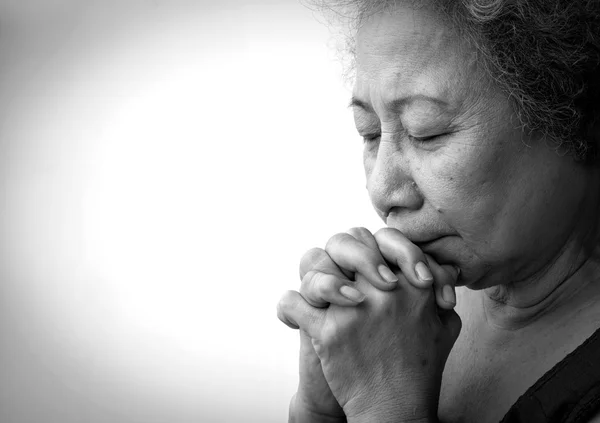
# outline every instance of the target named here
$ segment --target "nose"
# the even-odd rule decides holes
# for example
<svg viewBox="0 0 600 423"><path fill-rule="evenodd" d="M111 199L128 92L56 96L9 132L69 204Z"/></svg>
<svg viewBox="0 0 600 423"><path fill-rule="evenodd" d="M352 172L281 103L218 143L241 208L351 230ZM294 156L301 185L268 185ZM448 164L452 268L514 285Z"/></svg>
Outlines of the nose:
<svg viewBox="0 0 600 423"><path fill-rule="evenodd" d="M373 205L380 216L385 219L393 208L400 208L408 210L417 210L423 205L423 198L412 176L410 159L403 152L397 143L382 135L377 153L375 158L365 157L365 164L367 180L367 188Z"/></svg>

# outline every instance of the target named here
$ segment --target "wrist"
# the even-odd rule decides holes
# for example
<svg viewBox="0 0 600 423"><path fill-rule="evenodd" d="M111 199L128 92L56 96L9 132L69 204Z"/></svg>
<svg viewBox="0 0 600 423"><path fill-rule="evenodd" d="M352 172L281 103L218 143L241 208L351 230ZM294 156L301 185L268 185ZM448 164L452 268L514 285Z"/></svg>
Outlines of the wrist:
<svg viewBox="0 0 600 423"><path fill-rule="evenodd" d="M381 403L377 406L373 406L366 410L356 413L349 413L347 410L347 422L350 423L439 423L437 416L437 407L433 406L428 408L399 406L397 404L389 404Z"/></svg>
<svg viewBox="0 0 600 423"><path fill-rule="evenodd" d="M411 419L391 414L389 415L382 415L382 413L378 413L377 415L364 415L348 418L347 423L439 423L439 419L431 417Z"/></svg>
<svg viewBox="0 0 600 423"><path fill-rule="evenodd" d="M411 395L407 395L403 392L380 389L374 389L375 395L356 397L344 404L344 410L348 423L439 423L437 414L438 410L439 390L427 389L413 389Z"/></svg>
<svg viewBox="0 0 600 423"><path fill-rule="evenodd" d="M297 395L294 395L290 403L289 412L289 423L347 423L346 417L342 415L332 415L324 413L309 407L301 401L298 400Z"/></svg>

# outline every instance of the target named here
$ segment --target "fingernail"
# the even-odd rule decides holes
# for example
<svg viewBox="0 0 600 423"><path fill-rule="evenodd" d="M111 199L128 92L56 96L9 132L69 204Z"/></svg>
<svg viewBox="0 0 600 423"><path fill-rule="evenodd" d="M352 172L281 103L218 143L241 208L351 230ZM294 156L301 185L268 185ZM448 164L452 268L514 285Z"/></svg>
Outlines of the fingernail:
<svg viewBox="0 0 600 423"><path fill-rule="evenodd" d="M457 272L457 277L460 276L461 270L458 266L454 265L454 267Z"/></svg>
<svg viewBox="0 0 600 423"><path fill-rule="evenodd" d="M378 266L378 269L379 273L383 279L389 283L393 283L398 282L398 277L386 266L382 264Z"/></svg>
<svg viewBox="0 0 600 423"><path fill-rule="evenodd" d="M415 271L420 280L424 282L431 282L433 279L431 272L425 263L421 262L419 262L415 267Z"/></svg>
<svg viewBox="0 0 600 423"><path fill-rule="evenodd" d="M444 285L443 289L442 290L442 296L443 298L447 303L455 305L456 303L456 298L454 290L451 285Z"/></svg>
<svg viewBox="0 0 600 423"><path fill-rule="evenodd" d="M456 281L460 275L460 269L458 266L454 265L453 265L448 268L448 270L455 281Z"/></svg>
<svg viewBox="0 0 600 423"><path fill-rule="evenodd" d="M344 285L339 290L342 295L348 299L354 302L360 303L360 302L364 301L365 297L363 293L362 293L356 289L346 285Z"/></svg>

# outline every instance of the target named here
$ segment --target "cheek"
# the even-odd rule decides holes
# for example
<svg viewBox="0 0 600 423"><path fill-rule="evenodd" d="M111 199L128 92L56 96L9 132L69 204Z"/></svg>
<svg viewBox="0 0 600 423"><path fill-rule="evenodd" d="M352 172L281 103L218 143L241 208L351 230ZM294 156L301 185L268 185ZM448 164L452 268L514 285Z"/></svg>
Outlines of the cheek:
<svg viewBox="0 0 600 423"><path fill-rule="evenodd" d="M434 156L427 162L427 166L421 166L417 174L421 176L420 186L423 194L432 207L437 211L443 220L463 237L474 242L480 239L487 239L501 212L502 186L501 182L503 178L499 171L496 158L491 157L476 150L466 151L462 149L454 154L450 152Z"/></svg>
<svg viewBox="0 0 600 423"><path fill-rule="evenodd" d="M449 155L436 155L432 157L428 157L412 168L415 181L423 196L430 205L441 214L449 215L457 211L462 203L461 199L467 194L464 180L468 179L465 174L461 160Z"/></svg>
<svg viewBox="0 0 600 423"><path fill-rule="evenodd" d="M377 153L376 149L372 146L366 142L363 149L363 164L366 177L368 178L372 171L376 161Z"/></svg>

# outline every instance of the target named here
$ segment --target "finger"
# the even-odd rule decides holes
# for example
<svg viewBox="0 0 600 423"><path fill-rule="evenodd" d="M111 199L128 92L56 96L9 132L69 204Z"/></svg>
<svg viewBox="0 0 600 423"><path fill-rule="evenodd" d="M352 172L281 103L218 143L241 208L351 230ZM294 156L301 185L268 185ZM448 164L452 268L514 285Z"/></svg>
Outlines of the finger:
<svg viewBox="0 0 600 423"><path fill-rule="evenodd" d="M375 238L373 234L367 229L363 227L354 227L346 232L351 235L358 240L377 252L379 252L379 247Z"/></svg>
<svg viewBox="0 0 600 423"><path fill-rule="evenodd" d="M297 404L301 407L307 407L311 409L327 410L328 414L345 418L343 411L332 392L323 373L321 362L313 346L311 338L302 330L300 330L299 375L299 381L297 393L292 401L293 407Z"/></svg>
<svg viewBox="0 0 600 423"><path fill-rule="evenodd" d="M388 291L394 289L397 285L397 278L393 272L388 267L379 251L371 248L358 240L348 233L341 233L331 237L325 248L325 250L333 260L342 268L359 273L367 278L372 285L378 289Z"/></svg>
<svg viewBox="0 0 600 423"><path fill-rule="evenodd" d="M448 265L440 265L429 255L425 254L426 259L434 278L434 288L437 306L444 309L452 309L456 304L456 297L454 289L458 272L454 266Z"/></svg>
<svg viewBox="0 0 600 423"><path fill-rule="evenodd" d="M349 279L331 258L326 251L318 248L314 248L306 253L303 257L300 264L301 284L300 293L307 302L314 307L322 308L326 307L330 304L335 304L341 306L353 306L363 301L364 297L360 291L356 290L354 281Z"/></svg>
<svg viewBox="0 0 600 423"><path fill-rule="evenodd" d="M313 248L306 252L301 259L299 271L301 281L310 270L316 270L334 275L340 277L340 278L353 279L354 277L353 273L342 269L333 261L326 251L320 248Z"/></svg>
<svg viewBox="0 0 600 423"><path fill-rule="evenodd" d="M312 338L318 338L318 332L325 317L325 310L315 308L309 305L297 291L287 291L280 300L277 306L277 316L283 323L292 328L296 329L300 328L306 332Z"/></svg>
<svg viewBox="0 0 600 423"><path fill-rule="evenodd" d="M330 304L334 304L342 306L354 306L364 301L365 297L363 293L356 289L354 282L348 279L315 270L310 270L304 277L301 284L300 293L305 300L313 307L324 308Z"/></svg>
<svg viewBox="0 0 600 423"><path fill-rule="evenodd" d="M379 247L379 249L385 260L398 266L409 281L413 285L420 288L428 288L432 286L434 282L433 276L429 268L424 254L419 247L406 238L400 231L392 228L383 228L375 233L374 235Z"/></svg>
<svg viewBox="0 0 600 423"><path fill-rule="evenodd" d="M396 278L403 279L403 277L400 272L396 272L389 268L389 264L385 260L379 251L379 247L375 238L373 234L367 229L363 227L355 227L348 230L347 233L351 235L360 242L361 242L373 250L376 255L380 258L381 262L385 264L385 266L382 271L387 275L383 279L390 280L394 280L394 274ZM369 289L365 289L364 292L369 292ZM388 273L388 267L390 271ZM381 274L381 270L379 273Z"/></svg>

